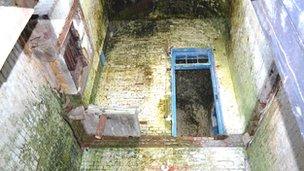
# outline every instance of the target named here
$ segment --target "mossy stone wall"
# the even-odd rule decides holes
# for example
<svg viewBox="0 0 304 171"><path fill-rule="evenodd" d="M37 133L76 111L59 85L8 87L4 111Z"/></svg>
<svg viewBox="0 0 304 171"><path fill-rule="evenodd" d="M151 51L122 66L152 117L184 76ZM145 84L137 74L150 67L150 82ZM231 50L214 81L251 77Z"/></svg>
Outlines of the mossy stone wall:
<svg viewBox="0 0 304 171"><path fill-rule="evenodd" d="M229 0L136 0L132 0L116 1L108 0L107 5L109 17L112 20L141 19L145 18L156 19L166 19L174 17L181 18L196 18L219 17L224 17L228 16L229 12Z"/></svg>
<svg viewBox="0 0 304 171"><path fill-rule="evenodd" d="M258 102L260 93L268 76L269 70L271 69L271 65L273 61L272 53L270 45L263 32L250 0L233 0L231 6L230 31L229 54L228 58L237 101L238 101L240 114L245 117L246 125L248 124L252 116L255 107Z"/></svg>
<svg viewBox="0 0 304 171"><path fill-rule="evenodd" d="M51 89L47 80L45 68L41 62L34 57L30 57L24 54L22 47L17 43L13 51L8 58L16 62L11 67L9 76L5 82L0 86L0 128L1 126L0 135L0 170L75 170L79 169L82 155L82 152L74 138L72 130L62 117L64 103L61 99L60 95ZM10 62L5 65L11 65L14 63Z"/></svg>
<svg viewBox="0 0 304 171"><path fill-rule="evenodd" d="M96 77L102 68L100 64L100 57L106 36L106 35L108 24L107 18L105 10L105 1L103 0L80 0L80 4L83 11L86 22L91 36L91 40L93 44L94 50L94 56L93 56L90 64L91 66L91 70L90 70L87 83L83 98L84 103L88 104L91 103L90 99L94 92L93 93L94 84Z"/></svg>
<svg viewBox="0 0 304 171"><path fill-rule="evenodd" d="M283 90L280 90L275 98L270 105L266 110L265 116L260 126L257 131L253 140L247 151L250 165L252 171L271 170L304 170L303 158L304 159L303 149L304 151L304 145L302 137L298 127L297 126L295 118L292 113L286 94Z"/></svg>

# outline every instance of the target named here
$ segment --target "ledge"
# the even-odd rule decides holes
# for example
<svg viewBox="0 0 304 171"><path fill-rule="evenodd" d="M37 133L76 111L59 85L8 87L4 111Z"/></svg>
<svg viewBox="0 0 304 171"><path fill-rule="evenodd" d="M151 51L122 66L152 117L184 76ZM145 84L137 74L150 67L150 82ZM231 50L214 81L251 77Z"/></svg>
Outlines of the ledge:
<svg viewBox="0 0 304 171"><path fill-rule="evenodd" d="M29 8L8 7L4 6L0 6L0 22L1 20L0 35L1 39L0 40L0 69L2 69L3 65L18 39L21 33L28 22L34 11L33 9Z"/></svg>

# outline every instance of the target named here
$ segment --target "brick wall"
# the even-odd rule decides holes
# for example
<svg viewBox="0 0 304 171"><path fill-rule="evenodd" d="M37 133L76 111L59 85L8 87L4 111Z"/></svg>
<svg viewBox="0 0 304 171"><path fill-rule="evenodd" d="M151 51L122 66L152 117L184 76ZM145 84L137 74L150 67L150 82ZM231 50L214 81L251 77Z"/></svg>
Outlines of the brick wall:
<svg viewBox="0 0 304 171"><path fill-rule="evenodd" d="M268 78L268 74L271 68L271 64L273 63L272 52L269 43L265 37L250 1L251 0L233 0L231 6L231 11L230 46L229 51L230 54L228 60L229 61L232 78L234 84L236 96L238 102L240 114L246 117L246 125L251 118L255 107L260 97L261 91L265 83Z"/></svg>
<svg viewBox="0 0 304 171"><path fill-rule="evenodd" d="M303 170L304 168L303 159L304 161L304 145L302 137L301 139L301 134L297 126L295 118L290 108L290 105L287 99L286 93L281 89L267 110L264 118L254 137L253 141L251 145L248 149L248 155L251 168L253 171L268 170Z"/></svg>
<svg viewBox="0 0 304 171"><path fill-rule="evenodd" d="M229 0L132 0L116 1L106 0L107 3L109 18L115 20L144 19L142 18L151 19L159 19L177 18L198 18L221 17L226 17L229 12Z"/></svg>
<svg viewBox="0 0 304 171"><path fill-rule="evenodd" d="M106 14L104 10L105 10L105 4L104 0L80 0L80 4L83 11L84 17L88 26L89 31L92 39L94 51L93 54L94 54L93 59L91 62L91 68L89 73L88 80L84 94L83 99L86 104L88 104L92 102L92 96L94 96L94 85L95 79L98 79L98 75L101 71L102 67L100 63L100 54L101 54L105 38L106 38L107 27L108 23Z"/></svg>
<svg viewBox="0 0 304 171"><path fill-rule="evenodd" d="M214 50L216 65L216 70L220 85L220 97L222 104L226 129L229 134L235 134L242 133L244 129L243 121L238 112L227 59L226 43L228 34L225 19L221 18L214 18L210 19L191 19L149 20L113 21L110 26L110 35L113 35L108 42L106 53L108 59L105 67L101 75L100 82L96 82L98 85L95 102L96 104L107 107L120 107L124 108L137 107L141 110L139 117L142 122L148 124L142 124L141 129L143 134L156 135L171 135L171 116L170 103L171 99L170 90L170 58L167 54L171 46L177 48L193 47L204 48L213 48Z"/></svg>
<svg viewBox="0 0 304 171"><path fill-rule="evenodd" d="M47 76L48 71L46 71L42 61L39 61L17 42L14 48L1 71L0 104L0 128L1 126L0 134L1 138L0 145L0 170L54 170L58 170L77 169L81 158L81 151L73 137L71 129L61 116L63 107L63 102L60 98L59 94L54 91L50 88Z"/></svg>
<svg viewBox="0 0 304 171"><path fill-rule="evenodd" d="M230 54L228 59L235 89L236 97L241 115L244 115L246 119L246 124L249 128L259 122L256 134L253 137L253 141L248 149L248 154L250 165L252 170L303 170L303 143L299 129L296 125L296 121L290 109L290 105L284 91L280 90L276 96L274 101L269 101L271 87L275 84L274 79L278 74L274 66L273 55L270 43L265 36L250 0L237 0L232 1L231 10L230 49ZM258 122L260 118L256 116L263 116L262 121Z"/></svg>

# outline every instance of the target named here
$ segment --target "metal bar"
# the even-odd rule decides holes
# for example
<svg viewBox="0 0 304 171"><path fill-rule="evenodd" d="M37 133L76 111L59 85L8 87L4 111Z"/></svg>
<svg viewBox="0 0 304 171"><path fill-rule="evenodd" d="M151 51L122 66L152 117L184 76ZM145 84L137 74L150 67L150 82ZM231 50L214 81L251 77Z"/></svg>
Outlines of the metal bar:
<svg viewBox="0 0 304 171"><path fill-rule="evenodd" d="M175 64L175 70L199 70L206 69L210 69L211 67L210 63L195 63L191 64Z"/></svg>
<svg viewBox="0 0 304 171"><path fill-rule="evenodd" d="M171 104L172 118L172 135L173 137L177 137L177 128L176 111L176 88L175 71L175 60L176 60L174 55L171 55L172 60L171 63L171 92L172 100Z"/></svg>
<svg viewBox="0 0 304 171"><path fill-rule="evenodd" d="M217 80L216 76L215 67L214 67L215 65L213 53L211 49L210 50L209 48L208 53L209 60L211 64L210 73L211 71L212 84L213 88L214 100L216 112L216 117L218 129L218 134L221 135L226 133L223 122L222 117L222 111L219 97L219 93Z"/></svg>
<svg viewBox="0 0 304 171"><path fill-rule="evenodd" d="M177 56L174 58L176 59L185 58L185 56L188 56L188 58L192 58L195 59L197 55L198 56L207 56L204 58L208 58L207 55L209 55L205 52L188 52L182 51L184 52L173 52L173 55Z"/></svg>
<svg viewBox="0 0 304 171"><path fill-rule="evenodd" d="M174 53L176 52L180 54L183 52L189 53L193 52L197 52L203 55L208 55L208 52L209 48L201 49L203 48L173 48L172 51Z"/></svg>

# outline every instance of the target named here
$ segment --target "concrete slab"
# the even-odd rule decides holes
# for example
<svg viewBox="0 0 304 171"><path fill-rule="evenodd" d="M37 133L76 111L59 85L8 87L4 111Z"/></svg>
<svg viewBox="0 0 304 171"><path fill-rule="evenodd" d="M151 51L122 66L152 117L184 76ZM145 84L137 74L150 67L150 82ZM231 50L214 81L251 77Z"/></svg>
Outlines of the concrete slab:
<svg viewBox="0 0 304 171"><path fill-rule="evenodd" d="M102 136L117 137L140 137L140 130L138 116L137 112L130 109L112 109L99 107L90 105L88 109L84 112L84 119L81 119L81 121L87 134L90 135L95 135L95 137L100 139Z"/></svg>

